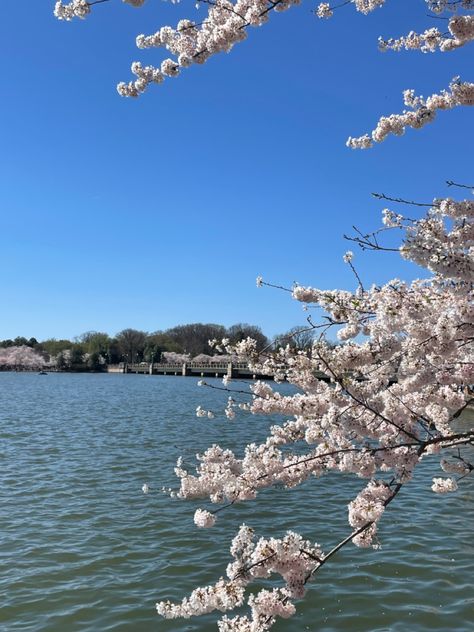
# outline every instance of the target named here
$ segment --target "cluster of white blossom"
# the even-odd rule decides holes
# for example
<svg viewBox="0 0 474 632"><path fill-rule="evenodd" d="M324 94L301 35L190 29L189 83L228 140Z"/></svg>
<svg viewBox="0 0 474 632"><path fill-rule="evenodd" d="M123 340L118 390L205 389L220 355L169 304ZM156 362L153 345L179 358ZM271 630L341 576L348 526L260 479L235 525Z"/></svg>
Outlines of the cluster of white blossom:
<svg viewBox="0 0 474 632"><path fill-rule="evenodd" d="M120 82L116 88L121 96L135 97L144 92L150 83L161 83L165 77L176 77L181 69L196 64L203 64L209 57L220 52L229 52L235 44L247 38L246 26L260 26L267 21L270 10L285 11L295 4L299 4L300 0L238 0L234 3L229 0L216 0L210 4L207 18L199 24L187 19L181 20L175 29L166 25L152 35L139 35L136 40L138 49L161 47L167 49L176 59L168 58L162 61L159 68L152 66L144 67L136 61L132 66L132 72L137 76L136 80L128 83Z"/></svg>
<svg viewBox="0 0 474 632"><path fill-rule="evenodd" d="M282 12L300 3L300 0L237 0L233 2L229 0L216 0L210 3L207 18L199 24L187 19L181 20L175 29L166 25L153 34L147 36L142 34L137 37L137 47L142 49L162 47L167 49L176 59L168 58L162 61L160 67L148 66L144 67L138 62L133 63L131 69L138 79L127 83L121 81L116 88L121 96L136 97L143 93L151 83L161 84L165 77L175 77L180 73L180 69L196 64L203 64L212 55L222 52L229 52L235 44L244 40L247 36L245 29L250 26L258 27L267 22L271 10ZM381 6L386 0L353 0L357 10L366 14ZM330 17L332 13L327 2L317 8L318 17Z"/></svg>
<svg viewBox="0 0 474 632"><path fill-rule="evenodd" d="M456 491L458 487L456 481L451 478L442 479L444 478L433 478L432 490L436 493L441 494L448 493L454 491Z"/></svg>
<svg viewBox="0 0 474 632"><path fill-rule="evenodd" d="M194 522L198 527L203 528L208 528L214 525L216 520L215 515L205 510L197 509L194 515Z"/></svg>
<svg viewBox="0 0 474 632"><path fill-rule="evenodd" d="M54 15L60 20L70 21L76 17L83 19L90 13L90 4L85 0L73 0L69 3L65 4L60 0L58 0L55 5L54 11Z"/></svg>
<svg viewBox="0 0 474 632"><path fill-rule="evenodd" d="M440 463L441 467L444 472L454 474L465 475L472 471L472 465L462 460L458 462L450 461L445 460L447 459L441 459Z"/></svg>
<svg viewBox="0 0 474 632"><path fill-rule="evenodd" d="M366 15L378 8L380 8L385 4L385 0L347 0L347 2L343 2L333 6L326 2L320 3L316 10L316 15L321 18L327 18L332 17L334 10L351 3L355 6L356 10ZM474 8L474 0L425 0L429 10L437 14L440 14L446 11L456 11L459 9L469 10Z"/></svg>
<svg viewBox="0 0 474 632"><path fill-rule="evenodd" d="M363 528L369 523L371 525L353 538L353 542L357 545L363 547L370 546L377 531L377 523L380 519L385 509L386 502L393 496L393 492L387 484L382 481L372 480L368 484L349 505L349 524L356 529Z"/></svg>
<svg viewBox="0 0 474 632"><path fill-rule="evenodd" d="M172 364L181 365L190 361L191 361L191 356L188 354L164 351L161 355L161 361L168 364Z"/></svg>
<svg viewBox="0 0 474 632"><path fill-rule="evenodd" d="M329 18L333 16L334 10L342 7L347 4L351 3L355 6L356 10L366 15L378 8L380 8L385 4L385 0L348 0L333 6L326 2L320 3L316 9L315 13L320 18ZM440 14L446 11L456 11L459 9L469 10L474 8L474 0L425 0L429 10L437 14Z"/></svg>
<svg viewBox="0 0 474 632"><path fill-rule="evenodd" d="M222 612L234 609L244 603L246 586L252 581L277 575L281 576L285 582L285 588L271 590L263 589L254 595L250 595L247 602L251 612L251 617L239 616L231 619L224 617L219 624L220 631L237 631L248 630L255 632L269 629L274 622L276 617L287 618L295 614L295 607L291 600L301 598L305 592L305 585L308 579L316 570L324 558L319 546L304 540L300 535L290 531L281 539L272 538L268 539L260 538L255 544L253 530L244 524L240 528L232 543L230 550L234 560L226 569L227 579L221 578L216 584L196 589L178 605L167 601L156 604L158 613L167 618L182 617L186 618L218 610Z"/></svg>
<svg viewBox="0 0 474 632"><path fill-rule="evenodd" d="M410 50L420 50L423 52L434 52L438 50L446 52L459 48L471 42L474 38L474 16L470 15L463 16L457 15L449 19L448 29L452 37L448 37L436 27L430 28L421 33L410 31L408 35L395 39L391 38L387 40L379 37L379 48L383 51L391 50L398 51L403 49Z"/></svg>
<svg viewBox="0 0 474 632"><path fill-rule="evenodd" d="M331 8L329 3L324 2L319 4L316 10L316 16L323 19L327 19L333 16L333 9Z"/></svg>
<svg viewBox="0 0 474 632"><path fill-rule="evenodd" d="M382 223L389 228L400 227L402 226L403 219L402 215L394 212L389 209L384 209L382 212Z"/></svg>
<svg viewBox="0 0 474 632"><path fill-rule="evenodd" d="M227 418L227 419L231 420L235 418L235 412L236 404L234 399L230 396L228 398L227 405L224 412ZM224 377L223 382L224 386L227 386L228 382L229 381L225 378Z"/></svg>
<svg viewBox="0 0 474 632"><path fill-rule="evenodd" d="M429 9L435 13L442 13L445 11L457 11L459 8L467 10L474 8L474 0L426 0L428 5Z"/></svg>
<svg viewBox="0 0 474 632"><path fill-rule="evenodd" d="M474 83L462 82L456 76L449 85L449 90L444 90L437 94L433 94L426 99L420 96L416 97L413 90L404 91L405 106L412 107L413 111L405 111L401 114L393 114L381 117L375 129L369 134L358 137L349 137L346 143L348 147L355 149L364 149L372 147L374 143L383 141L388 135L393 134L399 136L404 134L407 127L418 129L433 121L438 110L448 110L461 105L474 106Z"/></svg>
<svg viewBox="0 0 474 632"><path fill-rule="evenodd" d="M355 6L356 10L366 15L376 9L381 7L385 2L385 0L352 0Z"/></svg>
<svg viewBox="0 0 474 632"><path fill-rule="evenodd" d="M208 411L204 409L199 405L196 409L196 416L199 417L206 417L210 419L214 419L214 414L212 411ZM199 381L198 385L201 386L205 385L205 382L201 381Z"/></svg>
<svg viewBox="0 0 474 632"><path fill-rule="evenodd" d="M244 587L243 582L235 581L227 581L221 578L215 585L197 589L193 591L189 597L184 599L180 604L173 604L169 601L156 603L156 607L158 614L170 619L180 617L187 618L204 614L217 610L223 612L234 609L244 603Z"/></svg>
<svg viewBox="0 0 474 632"><path fill-rule="evenodd" d="M472 246L474 242L474 201L470 200L459 202L447 198L443 200L434 200L436 205L426 217L406 229L406 240L400 250L403 257L427 267L431 271L448 279L463 280L469 283L474 279L474 260L472 254ZM449 221L449 231L446 225Z"/></svg>

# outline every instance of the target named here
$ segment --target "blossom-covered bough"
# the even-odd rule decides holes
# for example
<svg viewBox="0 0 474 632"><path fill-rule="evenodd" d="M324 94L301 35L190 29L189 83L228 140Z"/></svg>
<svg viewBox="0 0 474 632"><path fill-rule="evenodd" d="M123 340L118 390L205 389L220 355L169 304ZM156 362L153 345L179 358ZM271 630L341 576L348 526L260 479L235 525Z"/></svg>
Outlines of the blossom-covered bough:
<svg viewBox="0 0 474 632"><path fill-rule="evenodd" d="M444 475L433 478L430 489L441 494L457 490L458 483L474 470L469 458L474 444L474 429L458 422L463 411L473 402L474 366L474 200L435 199L424 218L415 220L387 209L383 210L383 228L371 234L358 234L351 239L365 249L383 250L382 234L391 229L404 231L400 254L430 271L432 276L409 284L395 279L383 286L363 289L361 283L355 292L322 290L296 285L291 292L296 300L324 309L325 316L319 324L309 319L309 326L320 333L310 352L296 351L288 345L276 353L258 354L250 338L227 350L252 360L256 372L271 374L298 387L297 394L284 396L268 383L256 382L250 388L253 397L246 407L254 414L283 415L290 419L284 425L274 425L264 443L248 445L242 458L215 445L199 456L196 471L185 469L180 459L175 471L180 480L179 496L184 499L208 498L212 503L232 503L255 499L263 489L277 485L294 488L313 476L317 478L337 471L368 479L368 483L349 505L350 533L328 553L291 531L283 539L261 538L255 542L253 530L244 524L231 544L232 560L225 575L215 585L197 589L180 604L158 603L158 612L167 617L187 617L216 610L227 611L243 604L246 586L252 581L277 575L283 579L283 588L265 589L249 597L250 616L224 617L219 623L219 630L259 631L269 629L278 617L288 617L295 613L294 601L304 596L306 582L343 546L351 542L361 547L378 547L377 526L386 508L412 477L416 467L426 458L438 458ZM216 522L216 512L198 508L194 518L198 527L210 527ZM334 327L343 345L328 345L324 333ZM232 396L225 413L232 420L238 404ZM348 252L343 259L352 266L352 253ZM328 383L317 378L322 372L330 379ZM271 285L259 278L258 285Z"/></svg>
<svg viewBox="0 0 474 632"><path fill-rule="evenodd" d="M255 500L262 490L278 485L293 489L309 479L340 472L367 480L363 489L349 504L347 536L327 551L293 531L280 538L256 536L251 527L242 524L229 549L232 557L224 575L213 585L197 588L180 603L160 602L156 610L167 618L195 616L217 610L226 614L248 601L249 614L223 615L218 625L221 632L260 632L269 629L279 617L288 618L295 613L295 602L304 596L306 585L343 546L378 547L377 528L386 508L410 481L417 466L427 458L439 460L440 474L425 485L438 495L454 491L473 471L474 429L462 419L464 410L474 403L474 202L470 194L474 186L448 183L459 191L471 190L465 200L445 198L422 204L380 194L378 198L398 206L383 210L383 227L369 234L358 231L349 239L362 250L394 250L427 271L426 278L409 283L396 279L382 286L366 287L358 276L350 250L343 258L356 275L357 288L354 292L293 286L291 295L310 309L316 306L323 315L318 322L310 315L307 327L316 333L311 350L299 351L290 345L257 353L255 341L248 339L232 347L224 340L217 350L246 359L260 375L266 373L297 387L296 394L284 395L268 382L253 382L249 392L234 388L227 378L221 388L228 396L225 414L230 422L242 411L260 415L283 415L287 422L272 426L265 441L247 445L242 456L214 444L199 456L192 470L179 459L175 471L180 481L180 499L206 499L212 504L196 511L194 518L197 527L213 527L219 510L233 503ZM203 21L181 20L175 29L166 25L151 35L138 35L138 48L165 48L173 55L156 66L131 65L137 80L117 86L121 96L140 96L150 85L178 75L184 67L201 63L245 39L247 27L264 25L272 11L285 11L300 0L198 0L209 9ZM474 84L455 78L447 89L424 99L408 89L403 95L408 111L381 118L372 133L347 140L351 148L367 148L393 134L402 135L407 127L417 129L432 121L438 111L474 103ZM416 49L426 53L456 51L474 40L474 0L426 0L435 17L446 17L446 32L433 28L378 42L382 50ZM352 4L363 15L383 6L386 0L347 0L336 4L320 3L314 13L321 18L331 18L335 10ZM55 15L62 20L87 17L93 5L108 0L56 2ZM264 578L275 580L275 587L247 593L247 586ZM427 208L425 216L412 218L399 211L407 204ZM391 231L400 232L400 247L384 246L384 236ZM328 344L328 331L334 330L341 344ZM198 406L197 416L213 418L214 413ZM136 8L145 0L123 0ZM271 285L258 277L257 286ZM247 402L237 402L246 393Z"/></svg>
<svg viewBox="0 0 474 632"><path fill-rule="evenodd" d="M197 0L196 8L204 4L208 9L207 17L198 22L186 18L179 21L176 27L166 26L149 35L141 34L135 39L139 49L164 48L173 56L163 59L159 66L149 65L144 66L138 61L132 63L131 69L136 79L127 83L121 82L116 86L120 95L126 97L138 97L152 84L161 84L166 77L177 77L183 69L195 64L202 64L215 54L222 52L230 52L234 45L246 39L248 27L259 27L267 22L272 11L281 12L300 4L301 0ZM408 127L419 129L433 121L438 111L451 109L463 105L474 105L474 83L462 80L457 76L452 79L448 88L427 97L416 96L414 89L406 89L403 94L405 106L411 109L402 113L382 116L371 133L348 138L347 145L352 148L366 149L378 142L382 142L389 134L402 135ZM419 50L426 53L435 51L448 52L458 49L472 42L474 38L474 0L424 0L435 17L447 20L447 32L442 32L436 26L419 33L411 32L398 38L379 39L379 47L381 51ZM112 0L73 0L68 3L58 0L55 5L54 13L58 19L69 21L76 17L84 19L91 11L92 7ZM338 4L320 3L314 12L317 17L324 19L332 17L335 10L352 4L358 12L366 15L385 4L386 0L346 0ZM137 9L144 4L146 0L122 0ZM445 12L451 17L442 17Z"/></svg>
<svg viewBox="0 0 474 632"><path fill-rule="evenodd" d="M144 66L139 62L133 62L131 69L136 79L127 83L120 82L116 88L121 96L137 97L145 91L150 84L161 84L166 77L177 77L183 69L195 64L202 64L215 54L229 51L238 43L246 39L248 27L259 27L267 22L272 11L281 12L300 4L301 0L197 0L196 7L203 5L208 9L207 17L197 22L187 18L179 21L176 27L164 26L152 34L141 34L136 37L137 48L164 48L173 56L163 59L158 66L150 65ZM432 27L421 33L410 32L397 38L379 39L379 47L381 51L418 50L425 52L449 52L469 44L474 38L474 0L424 0L435 17L447 20L447 31L441 31L436 27ZM353 148L368 148L375 142L381 142L390 134L402 135L407 127L420 128L433 120L438 110L451 109L460 105L474 105L474 84L455 77L447 89L426 98L416 97L413 90L405 90L404 95L405 105L411 109L407 112L382 117L372 133L348 139L347 144ZM352 4L358 12L366 15L383 6L387 0L347 0L333 5L326 2L319 3L314 12L317 17L324 19L332 17L335 10ZM68 3L58 0L55 6L55 15L62 20L71 20L76 17L85 18L91 11L91 7L111 0L73 0ZM137 9L144 4L146 0L122 0ZM445 12L451 16L443 18Z"/></svg>

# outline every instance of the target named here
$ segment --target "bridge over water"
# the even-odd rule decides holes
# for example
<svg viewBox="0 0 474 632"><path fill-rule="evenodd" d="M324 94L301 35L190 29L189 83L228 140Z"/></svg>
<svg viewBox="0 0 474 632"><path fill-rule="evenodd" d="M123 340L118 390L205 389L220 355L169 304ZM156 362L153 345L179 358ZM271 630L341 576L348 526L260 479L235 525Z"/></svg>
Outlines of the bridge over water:
<svg viewBox="0 0 474 632"><path fill-rule="evenodd" d="M193 376L196 377L222 377L227 376L231 378L262 379L272 379L272 376L264 375L257 375L250 370L247 363L197 362L189 362L185 363L137 363L131 364L123 363L108 366L108 372L159 375Z"/></svg>
<svg viewBox="0 0 474 632"><path fill-rule="evenodd" d="M122 363L115 365L109 365L107 371L113 373L127 373L157 375L191 376L198 377L223 377L249 379L273 379L272 375L257 374L252 371L246 362L191 362L184 363L146 363L132 364ZM317 377L328 382L328 377L321 372Z"/></svg>

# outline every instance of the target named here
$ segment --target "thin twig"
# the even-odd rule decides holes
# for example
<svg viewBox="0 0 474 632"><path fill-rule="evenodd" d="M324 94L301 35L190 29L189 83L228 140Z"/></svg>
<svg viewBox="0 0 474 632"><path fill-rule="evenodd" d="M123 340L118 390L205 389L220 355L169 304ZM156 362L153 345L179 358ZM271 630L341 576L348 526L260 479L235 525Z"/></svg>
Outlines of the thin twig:
<svg viewBox="0 0 474 632"><path fill-rule="evenodd" d="M453 186L461 188L465 188L467 189L474 190L474 185L472 186L467 185L463 184L457 183L451 180L447 180L446 183L449 187Z"/></svg>
<svg viewBox="0 0 474 632"><path fill-rule="evenodd" d="M425 203L407 200L403 198L396 198L388 196L382 193L374 192L370 194L377 199L381 199L398 203L401 203L409 205L424 207L436 207L440 205L432 202L428 203Z"/></svg>

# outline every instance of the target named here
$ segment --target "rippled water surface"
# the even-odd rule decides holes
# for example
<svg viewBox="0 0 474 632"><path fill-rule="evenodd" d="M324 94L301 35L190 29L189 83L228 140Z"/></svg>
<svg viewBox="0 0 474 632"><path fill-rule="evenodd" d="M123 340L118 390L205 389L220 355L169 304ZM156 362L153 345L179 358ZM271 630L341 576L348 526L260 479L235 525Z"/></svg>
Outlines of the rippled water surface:
<svg viewBox="0 0 474 632"><path fill-rule="evenodd" d="M296 491L272 490L261 495L260 502L241 505L222 512L213 530L195 530L191 516L199 504L174 501L158 491L175 483L173 468L179 454L189 458L214 442L235 449L263 436L270 420L246 416L231 423L218 416L213 421L195 417L196 404L217 410L222 407L222 393L198 388L193 378L148 376L0 373L0 594L0 630L122 632L216 630L214 615L194 620L165 621L155 614L154 603L162 598L180 599L197 585L216 580L226 569L229 541L243 520L260 534L281 536L287 529L296 529L309 539L318 541L327 550L348 533L346 504L365 482L340 476L312 481ZM423 464L423 471L399 495L386 512L380 529L383 546L379 551L360 550L349 544L319 573L293 619L278 622L274 632L306 631L331 632L405 632L440 631L470 632L474 631L474 554L472 536L474 522L473 481L466 478L457 494L442 496L426 493L433 475L440 475L435 462ZM140 489L146 481L152 492L145 496Z"/></svg>

